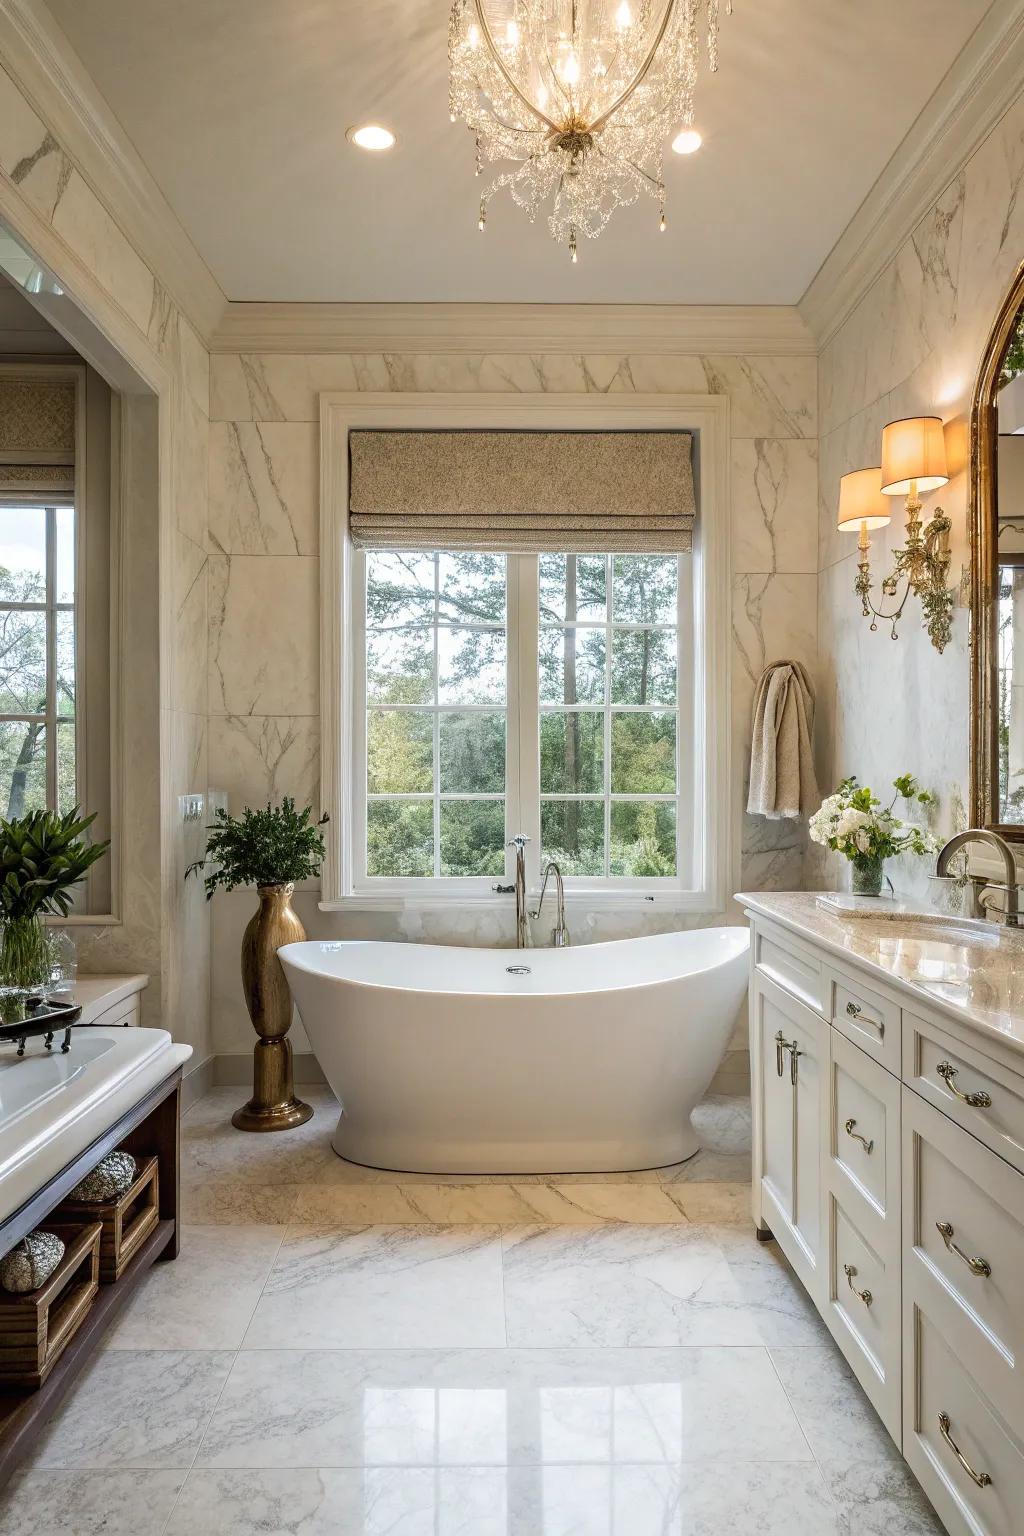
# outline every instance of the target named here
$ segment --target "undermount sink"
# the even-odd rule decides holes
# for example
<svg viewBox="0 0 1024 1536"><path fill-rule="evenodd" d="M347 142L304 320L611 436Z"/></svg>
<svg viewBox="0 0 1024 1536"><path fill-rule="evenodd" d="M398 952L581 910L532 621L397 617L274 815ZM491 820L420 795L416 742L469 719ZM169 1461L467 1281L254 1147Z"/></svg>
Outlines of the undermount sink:
<svg viewBox="0 0 1024 1536"><path fill-rule="evenodd" d="M875 902L866 898L847 898L831 895L819 898L819 905L841 921L854 927L862 923L871 922L876 937L878 929L891 930L892 936L926 942L993 947L998 946L1001 934L1015 932L989 920L968 918L961 915L940 913L889 902L884 899Z"/></svg>

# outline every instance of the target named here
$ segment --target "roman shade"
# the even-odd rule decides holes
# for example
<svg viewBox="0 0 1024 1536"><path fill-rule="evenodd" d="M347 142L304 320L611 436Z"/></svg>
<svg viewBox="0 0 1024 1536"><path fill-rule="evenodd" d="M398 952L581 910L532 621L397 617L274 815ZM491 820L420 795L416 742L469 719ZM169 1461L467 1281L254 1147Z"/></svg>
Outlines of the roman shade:
<svg viewBox="0 0 1024 1536"><path fill-rule="evenodd" d="M686 552L691 548L695 510L691 434L679 431L551 431L451 430L420 431L352 430L350 435L349 527L354 544L370 548L458 548L486 550Z"/></svg>
<svg viewBox="0 0 1024 1536"><path fill-rule="evenodd" d="M75 473L76 395L74 383L69 381L48 382L15 378L0 379L0 498L24 502L44 502L49 505L68 504L74 500Z"/></svg>

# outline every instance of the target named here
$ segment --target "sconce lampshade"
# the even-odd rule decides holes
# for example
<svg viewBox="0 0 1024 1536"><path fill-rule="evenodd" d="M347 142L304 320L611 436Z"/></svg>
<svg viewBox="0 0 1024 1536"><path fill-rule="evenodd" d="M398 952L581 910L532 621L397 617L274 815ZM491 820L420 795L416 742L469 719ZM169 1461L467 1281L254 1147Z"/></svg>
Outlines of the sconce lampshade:
<svg viewBox="0 0 1024 1536"><path fill-rule="evenodd" d="M897 420L884 427L882 437L882 492L888 496L909 495L914 483L919 494L936 489L948 482L943 425L940 417L919 417Z"/></svg>
<svg viewBox="0 0 1024 1536"><path fill-rule="evenodd" d="M854 471L841 477L838 518L838 528L842 531L859 533L862 523L869 530L885 526L891 521L890 506L881 489L881 467L874 467Z"/></svg>

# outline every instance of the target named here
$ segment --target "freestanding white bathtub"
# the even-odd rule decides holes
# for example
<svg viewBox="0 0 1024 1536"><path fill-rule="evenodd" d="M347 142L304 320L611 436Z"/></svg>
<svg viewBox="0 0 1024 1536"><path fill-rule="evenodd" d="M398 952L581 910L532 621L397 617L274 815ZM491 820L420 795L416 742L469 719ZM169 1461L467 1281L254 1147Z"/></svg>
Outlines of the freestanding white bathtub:
<svg viewBox="0 0 1024 1536"><path fill-rule="evenodd" d="M386 1169L443 1173L519 1173L629 1170L678 1163L699 1150L690 1118L721 1062L747 982L747 929L730 927L664 934L566 949L491 950L384 942L301 942L278 951L310 1042L343 1110L332 1144L345 1159Z"/></svg>

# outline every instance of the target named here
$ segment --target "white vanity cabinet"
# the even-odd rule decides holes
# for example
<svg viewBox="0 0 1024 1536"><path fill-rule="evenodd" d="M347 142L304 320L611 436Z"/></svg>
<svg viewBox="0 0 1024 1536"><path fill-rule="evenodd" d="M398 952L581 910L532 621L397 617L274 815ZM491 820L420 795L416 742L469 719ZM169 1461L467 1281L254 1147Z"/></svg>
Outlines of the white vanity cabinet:
<svg viewBox="0 0 1024 1536"><path fill-rule="evenodd" d="M840 1349L950 1532L960 1536L1024 1536L1024 1052L1019 1041L991 1038L874 966L817 939L813 919L803 928L786 926L772 906L796 898L750 897L751 943L750 1029L754 1126L753 1216L762 1236L773 1235L810 1294Z"/></svg>

